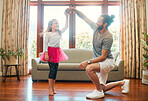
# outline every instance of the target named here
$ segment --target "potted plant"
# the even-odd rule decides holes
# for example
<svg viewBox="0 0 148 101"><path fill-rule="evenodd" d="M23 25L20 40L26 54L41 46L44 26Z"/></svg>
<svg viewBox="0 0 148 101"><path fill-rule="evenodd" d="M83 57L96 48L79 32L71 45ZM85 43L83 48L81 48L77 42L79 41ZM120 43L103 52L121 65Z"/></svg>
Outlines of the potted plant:
<svg viewBox="0 0 148 101"><path fill-rule="evenodd" d="M3 60L4 60L5 64L16 64L17 62L17 58L19 57L23 57L24 60L24 56L25 50L22 48L17 48L16 51L8 50L6 50L2 48L0 48L0 55Z"/></svg>
<svg viewBox="0 0 148 101"><path fill-rule="evenodd" d="M143 55L144 59L143 58L144 66L142 73L142 83L144 84L148 84L148 37L147 33L144 32L142 33L146 40L141 39L141 43L145 46L142 48L146 51L145 52Z"/></svg>

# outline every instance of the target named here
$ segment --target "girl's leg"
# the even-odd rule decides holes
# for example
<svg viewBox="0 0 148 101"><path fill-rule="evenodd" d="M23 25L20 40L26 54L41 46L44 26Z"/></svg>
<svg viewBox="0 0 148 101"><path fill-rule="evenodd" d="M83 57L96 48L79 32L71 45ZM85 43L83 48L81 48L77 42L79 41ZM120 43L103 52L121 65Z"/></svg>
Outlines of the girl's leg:
<svg viewBox="0 0 148 101"><path fill-rule="evenodd" d="M54 95L53 91L53 87L54 85L53 84L54 80L52 79L48 79L49 85L49 95L52 96Z"/></svg>
<svg viewBox="0 0 148 101"><path fill-rule="evenodd" d="M104 86L105 85L100 85L101 89L103 89L104 93L105 92L114 88L118 86L123 86L125 82L126 81L116 81L118 82L113 82L109 83Z"/></svg>
<svg viewBox="0 0 148 101"><path fill-rule="evenodd" d="M50 81L49 86L49 95L54 95L55 91L54 90L54 86L57 73L58 65L58 63L52 63L50 62L49 64L50 68L49 77ZM51 81L51 79L52 79L52 80Z"/></svg>
<svg viewBox="0 0 148 101"><path fill-rule="evenodd" d="M53 89L54 94L56 94L56 92L54 88ZM55 84L55 80L54 79L53 86Z"/></svg>
<svg viewBox="0 0 148 101"><path fill-rule="evenodd" d="M54 94L56 94L55 88L54 87L57 74L58 67L59 63L54 63L54 68L55 66L54 71L55 72L54 76L53 89Z"/></svg>
<svg viewBox="0 0 148 101"><path fill-rule="evenodd" d="M48 79L49 85L49 95L53 96L54 95L53 90L53 81L54 83L53 76L52 75L54 71L53 70L54 66L53 68L53 63L52 62L48 62L50 69L48 78L50 79Z"/></svg>

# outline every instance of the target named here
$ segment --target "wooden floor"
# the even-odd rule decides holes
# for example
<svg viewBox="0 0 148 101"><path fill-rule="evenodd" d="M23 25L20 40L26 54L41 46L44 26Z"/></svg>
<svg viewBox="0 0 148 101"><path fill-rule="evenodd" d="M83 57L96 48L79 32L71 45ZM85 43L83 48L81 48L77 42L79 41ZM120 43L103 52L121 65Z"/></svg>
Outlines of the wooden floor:
<svg viewBox="0 0 148 101"><path fill-rule="evenodd" d="M94 90L94 87L92 83L90 82L56 82L55 88L57 92L58 93L53 96L48 96L48 82L44 81L45 82L32 82L32 80L31 76L22 76L20 77L21 81L17 81L17 78L15 77L8 77L4 83L3 81L3 77L0 77L0 101L134 101L148 101L148 85L145 85L141 83L141 80L137 79L130 79L130 90L129 94L122 94L121 91L121 87L117 87L105 93L105 97L101 99L92 100L90 99L86 99L86 97L85 96L93 90Z"/></svg>

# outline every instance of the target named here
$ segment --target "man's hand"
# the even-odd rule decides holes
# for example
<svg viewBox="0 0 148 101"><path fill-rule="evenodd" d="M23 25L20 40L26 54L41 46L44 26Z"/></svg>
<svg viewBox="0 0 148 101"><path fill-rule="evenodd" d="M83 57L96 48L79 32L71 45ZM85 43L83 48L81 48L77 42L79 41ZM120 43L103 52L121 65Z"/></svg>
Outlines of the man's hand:
<svg viewBox="0 0 148 101"><path fill-rule="evenodd" d="M79 68L81 69L85 69L88 64L87 61L84 61L80 63Z"/></svg>
<svg viewBox="0 0 148 101"><path fill-rule="evenodd" d="M75 13L76 9L74 7L70 7L66 9L65 12L70 13L71 13L75 14L76 12Z"/></svg>

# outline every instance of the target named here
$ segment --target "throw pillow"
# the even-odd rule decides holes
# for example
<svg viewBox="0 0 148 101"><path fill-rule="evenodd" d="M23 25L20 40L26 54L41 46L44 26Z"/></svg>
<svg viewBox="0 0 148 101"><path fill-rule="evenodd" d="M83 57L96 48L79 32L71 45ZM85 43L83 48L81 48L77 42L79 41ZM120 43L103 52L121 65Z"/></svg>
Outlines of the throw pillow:
<svg viewBox="0 0 148 101"><path fill-rule="evenodd" d="M112 52L112 53L114 60L115 61L116 61L119 54L119 52Z"/></svg>

